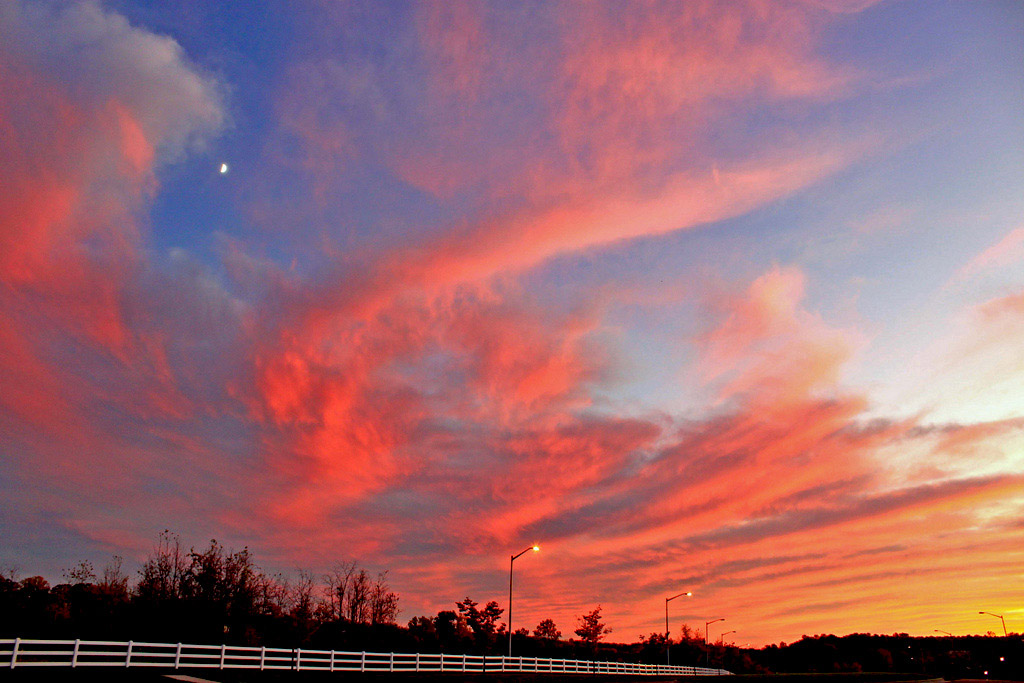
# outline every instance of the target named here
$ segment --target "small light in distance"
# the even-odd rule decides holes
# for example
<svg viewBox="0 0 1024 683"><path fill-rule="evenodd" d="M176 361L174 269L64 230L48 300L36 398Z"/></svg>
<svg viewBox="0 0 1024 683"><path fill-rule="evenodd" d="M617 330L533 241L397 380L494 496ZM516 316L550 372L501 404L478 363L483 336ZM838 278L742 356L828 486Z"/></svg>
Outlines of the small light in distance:
<svg viewBox="0 0 1024 683"><path fill-rule="evenodd" d="M227 163L222 163L220 166L219 171L222 175L227 173L229 169L229 167Z"/></svg>

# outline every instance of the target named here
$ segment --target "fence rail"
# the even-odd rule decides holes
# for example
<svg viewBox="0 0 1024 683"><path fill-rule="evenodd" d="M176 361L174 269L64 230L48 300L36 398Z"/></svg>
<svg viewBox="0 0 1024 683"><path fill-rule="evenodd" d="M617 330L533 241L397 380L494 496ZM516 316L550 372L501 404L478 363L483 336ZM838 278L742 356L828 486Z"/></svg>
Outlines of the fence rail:
<svg viewBox="0 0 1024 683"><path fill-rule="evenodd" d="M725 670L696 667L618 662L539 658L426 653L386 653L325 650L124 641L16 639L0 639L0 668L49 667L98 667L188 669L192 668L357 672L554 673L660 675L729 675Z"/></svg>

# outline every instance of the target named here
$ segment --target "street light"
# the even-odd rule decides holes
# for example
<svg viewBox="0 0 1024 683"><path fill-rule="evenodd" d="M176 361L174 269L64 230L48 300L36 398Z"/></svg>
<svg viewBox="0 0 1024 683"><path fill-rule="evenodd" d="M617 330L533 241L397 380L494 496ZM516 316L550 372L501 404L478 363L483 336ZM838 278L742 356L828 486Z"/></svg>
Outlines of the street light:
<svg viewBox="0 0 1024 683"><path fill-rule="evenodd" d="M512 657L512 611L513 589L513 564L516 559L531 550L535 552L541 550L537 544L525 549L519 553L511 556L510 563L509 588L509 609L508 618L509 638L508 647L509 657Z"/></svg>
<svg viewBox="0 0 1024 683"><path fill-rule="evenodd" d="M948 636L953 637L953 634L947 631L942 630L938 629L934 629L935 633L936 632L942 633Z"/></svg>
<svg viewBox="0 0 1024 683"><path fill-rule="evenodd" d="M1000 619L1002 623L1002 627L1004 631L1004 637L1007 637L1007 632L1004 619L1002 615L995 614L990 612L983 611L979 611L979 614L985 614L996 617Z"/></svg>
<svg viewBox="0 0 1024 683"><path fill-rule="evenodd" d="M665 633L666 639L666 664L670 666L670 653L669 630L668 608L668 604L670 601L683 596L692 596L692 592L687 591L665 599L665 623L666 629Z"/></svg>
<svg viewBox="0 0 1024 683"><path fill-rule="evenodd" d="M724 640L725 636L730 634L734 634L738 631L734 630L723 632L720 637L720 642L722 649L721 667L724 669L726 665L726 644Z"/></svg>
<svg viewBox="0 0 1024 683"><path fill-rule="evenodd" d="M725 620L725 618L718 618L713 620L706 622L705 627L705 639L706 661L706 667L710 669L709 664L710 660L709 657L708 634L708 628L710 624Z"/></svg>

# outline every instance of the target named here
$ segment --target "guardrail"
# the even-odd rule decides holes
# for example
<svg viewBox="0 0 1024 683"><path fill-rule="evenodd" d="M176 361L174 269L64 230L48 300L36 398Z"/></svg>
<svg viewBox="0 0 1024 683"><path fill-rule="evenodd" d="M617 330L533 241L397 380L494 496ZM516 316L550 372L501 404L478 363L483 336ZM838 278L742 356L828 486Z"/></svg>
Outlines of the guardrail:
<svg viewBox="0 0 1024 683"><path fill-rule="evenodd" d="M193 668L354 672L553 673L662 675L729 675L726 670L682 666L582 660L427 653L385 653L303 649L125 641L16 639L0 639L0 668L47 667L96 667L188 669Z"/></svg>

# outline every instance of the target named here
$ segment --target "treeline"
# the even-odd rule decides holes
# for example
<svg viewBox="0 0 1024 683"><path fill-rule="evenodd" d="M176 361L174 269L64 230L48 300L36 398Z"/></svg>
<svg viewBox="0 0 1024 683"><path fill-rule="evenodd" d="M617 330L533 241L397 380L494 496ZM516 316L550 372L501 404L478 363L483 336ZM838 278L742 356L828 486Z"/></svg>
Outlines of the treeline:
<svg viewBox="0 0 1024 683"><path fill-rule="evenodd" d="M323 577L302 569L294 581L280 574L269 574L256 565L248 548L230 552L214 539L205 548L185 550L177 534L164 532L133 583L123 569L122 559L116 556L98 575L89 561L63 571L64 582L51 587L45 578L35 575L19 581L11 570L0 574L0 634L4 637L123 639L286 646L305 645L321 628L330 627L366 632L394 626L399 609L399 596L387 584L387 571L373 576L354 562L341 563Z"/></svg>
<svg viewBox="0 0 1024 683"><path fill-rule="evenodd" d="M111 639L390 651L499 654L507 651L508 630L501 618L505 611L495 600L481 604L467 597L433 616L415 616L402 627L398 623L400 596L388 584L386 571L373 575L353 561L340 562L322 576L300 569L297 580L264 571L255 562L249 549L229 550L213 539L206 547L185 549L178 535L165 530L132 581L118 556L99 572L87 561L63 571L63 582L52 586L42 575L19 579L13 571L0 572L0 637ZM600 606L579 618L577 639L562 640L562 633L550 618L539 623L533 633L523 628L512 634L517 655L589 657L599 652L617 659L617 646L600 642L611 630L602 622Z"/></svg>
<svg viewBox="0 0 1024 683"><path fill-rule="evenodd" d="M87 561L63 571L63 582L52 586L42 575L19 579L13 571L0 572L0 637L111 639L393 651L498 654L506 651L509 633L501 618L505 610L494 600L482 605L468 597L436 615L412 617L404 627L397 624L400 596L388 584L386 570L373 575L353 561L340 562L323 575L300 569L297 580L264 571L255 562L249 549L229 550L213 539L203 548L185 548L178 535L165 530L132 581L118 556L99 572ZM610 630L601 620L600 606L580 618L575 633L580 639L561 640L561 632L550 618L539 623L533 634L523 628L512 635L518 655L591 656ZM600 645L613 655L615 646Z"/></svg>
<svg viewBox="0 0 1024 683"><path fill-rule="evenodd" d="M498 601L481 604L469 597L432 616L414 616L403 625L398 624L400 596L388 586L387 571L372 574L353 561L341 562L324 575L299 570L297 580L266 572L256 565L248 548L231 552L214 540L205 548L185 550L178 536L165 531L133 580L117 556L98 573L88 561L64 571L64 582L51 586L41 575L18 579L12 571L0 572L0 637L111 639L321 648L325 649L498 655L507 653L509 633ZM518 628L512 635L514 655L663 664L668 653L673 664L722 668L738 673L904 672L947 678L998 678L1024 680L1024 643L1019 633L1008 636L912 637L906 634L881 635L807 636L791 644L781 643L755 650L722 643L705 643L699 632L684 624L673 640L654 632L631 643L604 642L611 630L602 620L600 606L576 618L575 629L565 636L552 619L544 619L532 629Z"/></svg>
<svg viewBox="0 0 1024 683"><path fill-rule="evenodd" d="M1024 639L1021 634L997 635L991 632L987 635L916 637L903 633L889 635L865 634L804 636L791 644L781 643L756 650L718 649L727 669L737 658L747 654L760 670L781 673L892 672L915 673L949 680L966 678L1016 680L1024 680Z"/></svg>

